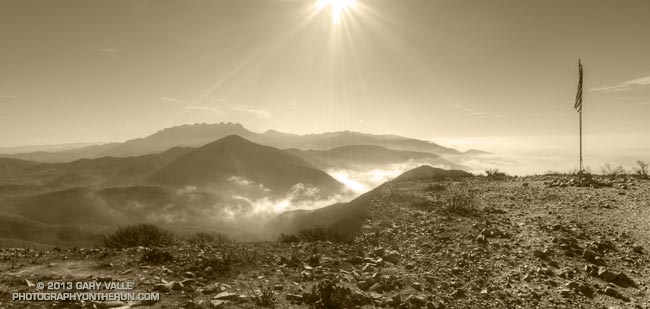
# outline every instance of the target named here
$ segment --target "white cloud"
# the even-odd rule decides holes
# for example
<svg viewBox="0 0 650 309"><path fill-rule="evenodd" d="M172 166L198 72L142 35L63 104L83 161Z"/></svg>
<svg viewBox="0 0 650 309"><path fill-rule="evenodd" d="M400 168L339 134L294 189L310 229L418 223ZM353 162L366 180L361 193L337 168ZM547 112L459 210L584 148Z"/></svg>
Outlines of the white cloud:
<svg viewBox="0 0 650 309"><path fill-rule="evenodd" d="M646 76L644 77L643 77L626 82L627 84L642 85L650 85L650 76Z"/></svg>
<svg viewBox="0 0 650 309"><path fill-rule="evenodd" d="M209 112L215 115L222 115L226 114L222 111L218 109L212 107L200 105L189 105L185 107L185 110L191 110L204 111Z"/></svg>
<svg viewBox="0 0 650 309"><path fill-rule="evenodd" d="M189 105L191 104L187 102L182 100L170 97L163 96L159 98L161 99L160 100L168 102L180 104L185 105Z"/></svg>
<svg viewBox="0 0 650 309"><path fill-rule="evenodd" d="M238 112L252 115L262 119L268 119L272 117L272 114L268 111L264 109L258 108L243 104L230 101L225 99L219 98L213 98L213 101L226 104L225 108Z"/></svg>
<svg viewBox="0 0 650 309"><path fill-rule="evenodd" d="M229 106L230 109L236 111L250 114L263 119L267 119L271 118L271 113L266 110L252 107L246 105L236 104L237 105L233 105Z"/></svg>
<svg viewBox="0 0 650 309"><path fill-rule="evenodd" d="M648 76L642 77L635 79L623 82L615 85L602 87L598 88L594 88L590 89L591 91L602 92L614 92L627 91L637 89L641 87L650 86L650 75Z"/></svg>
<svg viewBox="0 0 650 309"><path fill-rule="evenodd" d="M487 112L479 111L473 109L459 104L453 104L454 107L467 113L469 113L473 115L482 116L487 114Z"/></svg>
<svg viewBox="0 0 650 309"><path fill-rule="evenodd" d="M158 99L163 101L177 104L185 106L182 108L187 111L199 111L208 112L214 115L221 116L228 114L220 109L214 107L203 105L193 104L184 100L178 99L171 97L163 96Z"/></svg>

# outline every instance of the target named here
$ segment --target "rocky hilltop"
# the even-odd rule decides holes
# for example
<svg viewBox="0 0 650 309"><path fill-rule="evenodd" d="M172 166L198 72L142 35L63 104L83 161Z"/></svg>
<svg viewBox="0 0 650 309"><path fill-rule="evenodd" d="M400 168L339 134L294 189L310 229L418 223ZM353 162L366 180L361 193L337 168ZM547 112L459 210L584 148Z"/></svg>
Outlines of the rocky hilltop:
<svg viewBox="0 0 650 309"><path fill-rule="evenodd" d="M650 181L638 179L617 179L606 181L614 185L598 187L557 185L571 182L569 177L553 176L496 179L480 177L427 178L419 171L415 176L396 179L383 185L368 198L365 216L353 235L340 235L325 226L284 235L274 242L237 243L224 237L195 237L169 245L125 248L86 248L39 250L25 248L0 250L0 307L38 308L42 307L95 308L150 306L156 308L248 308L266 307L287 308L648 308L650 304L648 286L650 271ZM135 282L135 290L160 292L160 300L151 302L39 303L11 302L10 292L34 291L33 283L47 281L94 281Z"/></svg>

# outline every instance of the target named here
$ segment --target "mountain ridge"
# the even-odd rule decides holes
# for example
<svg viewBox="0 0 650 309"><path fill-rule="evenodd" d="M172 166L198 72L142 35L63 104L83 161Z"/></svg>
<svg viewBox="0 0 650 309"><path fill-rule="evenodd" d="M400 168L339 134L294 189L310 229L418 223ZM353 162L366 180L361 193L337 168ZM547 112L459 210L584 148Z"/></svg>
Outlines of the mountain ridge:
<svg viewBox="0 0 650 309"><path fill-rule="evenodd" d="M13 154L0 154L0 157L13 158L44 162L67 162L85 158L95 158L109 156L119 157L134 156L163 152L174 147L200 147L224 137L235 134L262 145L283 149L294 148L305 150L325 150L342 146L357 145L374 145L396 150L427 152L441 156L458 156L467 155L455 149L442 146L432 142L395 135L376 135L367 133L348 131L349 130L299 135L270 130L262 133L257 133L249 130L239 123L222 122L213 124L188 124L166 128L144 137L132 139L119 143L110 143L52 152L44 151Z"/></svg>

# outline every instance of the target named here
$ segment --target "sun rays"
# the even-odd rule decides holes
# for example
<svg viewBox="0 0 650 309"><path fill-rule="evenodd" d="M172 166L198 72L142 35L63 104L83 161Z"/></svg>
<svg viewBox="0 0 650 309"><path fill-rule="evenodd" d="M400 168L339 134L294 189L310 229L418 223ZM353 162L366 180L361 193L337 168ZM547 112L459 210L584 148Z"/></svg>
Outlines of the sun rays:
<svg viewBox="0 0 650 309"><path fill-rule="evenodd" d="M193 106L204 106L223 110L220 101L214 98L226 98L258 108L271 109L274 103L286 101L297 101L317 104L322 115L331 121L330 127L355 127L358 121L356 112L363 101L376 95L377 89L387 89L384 84L388 80L394 81L396 87L406 88L405 97L414 94L426 97L431 89L420 84L436 85L438 76L430 69L434 67L418 48L401 36L412 33L404 23L387 9L362 0L312 0L282 2L287 11L275 11L277 24L247 35L261 38L253 44L249 41L233 41L233 45L248 44L249 48L242 51L237 60L215 70L213 81L203 87L194 98L187 100ZM417 82L406 85L392 73L395 69L406 72ZM227 114L212 116L216 120L240 116ZM268 119L273 122L282 117L281 113L277 113ZM257 83L263 76L269 82ZM250 91L252 82L256 82L254 91ZM281 20L278 12L286 12ZM267 35L261 36L259 31L264 31ZM246 121L242 116L235 120ZM194 117L195 112L186 117Z"/></svg>
<svg viewBox="0 0 650 309"><path fill-rule="evenodd" d="M337 24L341 19L341 16L351 10L355 9L357 5L357 0L318 0L317 7L319 11L327 7L331 7L332 21Z"/></svg>

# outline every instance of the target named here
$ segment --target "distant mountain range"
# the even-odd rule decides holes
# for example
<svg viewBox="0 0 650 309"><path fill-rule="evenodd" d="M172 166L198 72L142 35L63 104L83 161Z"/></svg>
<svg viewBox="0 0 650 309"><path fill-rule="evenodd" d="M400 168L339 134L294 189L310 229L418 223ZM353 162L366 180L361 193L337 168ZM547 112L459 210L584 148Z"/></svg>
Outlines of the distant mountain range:
<svg viewBox="0 0 650 309"><path fill-rule="evenodd" d="M52 188L60 188L80 186L91 187L122 186L136 184L145 181L147 177L181 156L193 150L193 148L176 147L161 153L132 157L105 157L93 159L79 159L74 161L61 163L45 163L6 158L0 158L0 184L29 185L34 185Z"/></svg>
<svg viewBox="0 0 650 309"><path fill-rule="evenodd" d="M260 218L269 219L276 207L293 207L302 203L325 201L330 204L352 193L325 171L330 169L365 170L383 169L394 164L408 166L424 164L451 169L465 169L453 161L464 153L429 142L391 135L373 135L348 131L306 135L296 135L274 131L255 133L238 124L222 123L212 125L204 124L179 126L160 131L150 136L125 142L86 146L68 150L5 155L0 158L0 223L12 228L0 227L0 244L50 244L61 245L88 244L99 239L101 233L121 225L142 222L161 224L183 230L211 230L251 234L263 232L259 228ZM373 190L348 203L341 203L313 211L288 212L272 221L273 231L294 231L302 226L325 225L347 233L364 214L364 207L378 190ZM428 177L430 171L418 169L407 177Z"/></svg>
<svg viewBox="0 0 650 309"><path fill-rule="evenodd" d="M153 185L177 188L195 187L204 190L226 190L231 194L238 194L238 188L253 186L272 196L281 196L287 194L295 185L300 184L317 188L323 197L340 192L344 187L328 174L313 166L303 159L290 153L272 147L256 144L236 135L231 135L198 148L188 148L176 147L161 153L130 157L105 157L94 159L83 159L62 163L45 163L0 157L0 185L40 186L45 190L77 187L92 188L104 188L114 186Z"/></svg>
<svg viewBox="0 0 650 309"><path fill-rule="evenodd" d="M0 243L43 243L65 245L97 240L97 233L120 225L144 222L162 224L184 230L205 229L254 233L255 224L245 224L247 217L256 214L255 202L260 199L326 199L341 192L345 187L326 173L314 167L304 160L280 149L256 144L236 135L231 135L198 148L173 148L162 153L131 157L105 157L94 159L83 159L62 163L44 163L0 157L0 221L13 226L15 232L0 230ZM94 231L85 239L68 235L75 232ZM53 235L42 231L54 231ZM232 215L242 216L235 220Z"/></svg>
<svg viewBox="0 0 650 309"><path fill-rule="evenodd" d="M64 144L42 145L28 145L22 146L4 147L0 147L0 154L13 154L33 152L46 151L52 152L57 151L61 151L80 148L90 146L97 145L103 143L66 143Z"/></svg>
<svg viewBox="0 0 650 309"><path fill-rule="evenodd" d="M177 147L199 147L230 135L237 135L255 143L282 149L293 148L304 150L326 150L344 146L361 145L380 146L388 149L431 153L441 156L461 156L465 153L430 142L426 141L393 135L376 135L347 131L302 135L289 134L271 130L261 133L256 133L248 130L240 124L234 123L221 123L217 124L205 124L183 125L165 129L143 138L132 139L122 143L111 143L57 151L43 151L23 153L0 154L0 156L5 157L44 162L64 162L87 158L96 158L108 156L118 157L135 156L158 153ZM476 151L472 150L466 154L476 154Z"/></svg>

